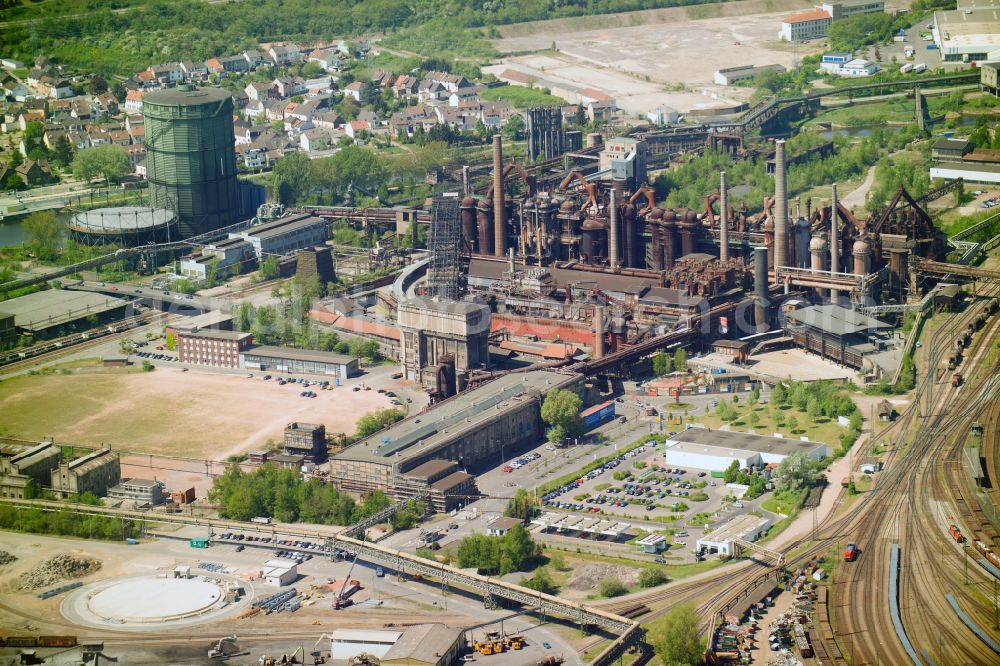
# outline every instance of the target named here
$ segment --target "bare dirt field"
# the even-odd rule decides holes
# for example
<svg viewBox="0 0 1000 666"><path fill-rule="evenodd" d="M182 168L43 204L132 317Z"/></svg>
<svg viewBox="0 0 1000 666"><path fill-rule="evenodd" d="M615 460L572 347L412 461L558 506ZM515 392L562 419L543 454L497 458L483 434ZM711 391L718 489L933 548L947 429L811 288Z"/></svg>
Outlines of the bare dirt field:
<svg viewBox="0 0 1000 666"><path fill-rule="evenodd" d="M351 385L362 380L354 380L331 391L317 391L318 398L302 398L298 387L243 376L190 371L160 367L155 372L126 374L117 372L22 376L0 382L0 433L30 439L53 437L57 441L93 447L105 443L119 450L166 454L184 457L221 460L230 455L260 448L269 440L281 441L285 424L294 421L323 423L329 433L354 433L356 420L365 413L389 406L390 399L373 391L351 391Z"/></svg>
<svg viewBox="0 0 1000 666"><path fill-rule="evenodd" d="M553 93L558 86L599 89L616 98L619 108L631 114L643 114L663 104L683 112L706 108L729 107L748 98L753 89L719 86L713 82L714 72L721 68L747 64L780 64L790 68L794 61L821 48L819 42L794 48L777 40L781 19L793 11L811 8L812 4L801 0L750 0L739 2L616 14L596 17L554 20L508 26L501 29L502 38L494 42L499 51L511 54L486 70L498 75L505 69L520 70L553 85Z"/></svg>
<svg viewBox="0 0 1000 666"><path fill-rule="evenodd" d="M754 371L782 378L790 378L803 381L810 381L824 379L836 379L851 378L853 374L851 370L840 366L832 362L807 353L800 349L788 349L754 355L751 359L749 365Z"/></svg>

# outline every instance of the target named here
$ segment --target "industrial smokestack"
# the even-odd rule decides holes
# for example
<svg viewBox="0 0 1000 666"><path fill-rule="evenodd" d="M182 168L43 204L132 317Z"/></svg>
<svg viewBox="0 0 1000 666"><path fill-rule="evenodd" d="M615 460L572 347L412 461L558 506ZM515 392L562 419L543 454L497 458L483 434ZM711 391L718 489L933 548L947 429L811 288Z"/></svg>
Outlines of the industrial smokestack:
<svg viewBox="0 0 1000 666"><path fill-rule="evenodd" d="M755 323L758 333L768 331L768 326L767 322L768 302L768 252L766 247L754 247L754 285Z"/></svg>
<svg viewBox="0 0 1000 666"><path fill-rule="evenodd" d="M786 184L785 140L776 140L775 167L775 211L774 232L775 240L774 244L775 252L774 264L776 281L779 267L788 266L788 222Z"/></svg>
<svg viewBox="0 0 1000 666"><path fill-rule="evenodd" d="M505 217L506 211L503 172L502 139L500 134L493 135L494 205L494 257L505 257L507 252L506 243L506 228Z"/></svg>
<svg viewBox="0 0 1000 666"><path fill-rule="evenodd" d="M612 269L617 269L620 267L619 258L619 246L618 223L617 200L615 188L611 188L609 194L610 198L609 203L609 249L610 265Z"/></svg>
<svg viewBox="0 0 1000 666"><path fill-rule="evenodd" d="M830 245L830 272L835 273L840 272L840 248L838 214L838 201L837 184L833 183L831 193L831 222ZM832 302L836 302L838 298L838 291L835 289L830 289L830 298Z"/></svg>
<svg viewBox="0 0 1000 666"><path fill-rule="evenodd" d="M604 357L604 310L603 306L595 306L594 311L594 318L595 334L593 356L595 360Z"/></svg>
<svg viewBox="0 0 1000 666"><path fill-rule="evenodd" d="M462 170L463 196L469 196L471 193L469 165L463 165Z"/></svg>
<svg viewBox="0 0 1000 666"><path fill-rule="evenodd" d="M727 261L729 258L728 235L727 185L726 187L726 175L725 171L720 171L720 261Z"/></svg>

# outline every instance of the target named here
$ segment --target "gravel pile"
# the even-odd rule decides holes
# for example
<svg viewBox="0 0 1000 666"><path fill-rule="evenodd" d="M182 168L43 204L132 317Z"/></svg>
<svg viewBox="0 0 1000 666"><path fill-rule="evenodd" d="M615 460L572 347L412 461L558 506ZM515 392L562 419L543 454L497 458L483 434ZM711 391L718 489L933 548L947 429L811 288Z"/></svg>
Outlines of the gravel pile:
<svg viewBox="0 0 1000 666"><path fill-rule="evenodd" d="M6 551L0 550L0 566L5 565L12 563L18 559L17 557Z"/></svg>
<svg viewBox="0 0 1000 666"><path fill-rule="evenodd" d="M37 567L24 574L20 579L19 590L31 590L51 585L64 579L82 577L100 569L102 564L99 560L76 557L70 555L62 554L50 558Z"/></svg>
<svg viewBox="0 0 1000 666"><path fill-rule="evenodd" d="M610 578L617 578L627 587L632 587L638 583L639 569L626 566L594 563L578 567L568 581L567 587L576 590L596 590L603 579Z"/></svg>

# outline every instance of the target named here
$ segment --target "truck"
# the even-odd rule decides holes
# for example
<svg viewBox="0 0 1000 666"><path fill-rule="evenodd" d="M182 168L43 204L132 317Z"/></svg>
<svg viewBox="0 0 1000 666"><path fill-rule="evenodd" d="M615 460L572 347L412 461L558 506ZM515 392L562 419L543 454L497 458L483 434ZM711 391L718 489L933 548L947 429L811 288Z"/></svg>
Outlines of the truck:
<svg viewBox="0 0 1000 666"><path fill-rule="evenodd" d="M615 415L615 403L611 400L595 405L582 411L580 415L587 430L593 429L612 420Z"/></svg>
<svg viewBox="0 0 1000 666"><path fill-rule="evenodd" d="M251 519L251 523L264 524L271 524L271 517L255 517Z"/></svg>
<svg viewBox="0 0 1000 666"><path fill-rule="evenodd" d="M909 45L904 48L904 57L908 59L912 59L915 54L915 49Z"/></svg>

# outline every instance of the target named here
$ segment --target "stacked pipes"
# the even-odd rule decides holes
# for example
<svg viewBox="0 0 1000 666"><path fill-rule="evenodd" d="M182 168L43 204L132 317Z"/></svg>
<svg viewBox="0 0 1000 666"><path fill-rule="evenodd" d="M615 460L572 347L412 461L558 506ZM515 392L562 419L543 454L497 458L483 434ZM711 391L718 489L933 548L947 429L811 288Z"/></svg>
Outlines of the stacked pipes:
<svg viewBox="0 0 1000 666"><path fill-rule="evenodd" d="M609 253L610 265L613 270L617 270L620 266L619 260L618 233L618 218L616 188L611 188L609 192Z"/></svg>
<svg viewBox="0 0 1000 666"><path fill-rule="evenodd" d="M503 173L502 144L502 136L496 133L493 137L494 201L494 256L501 257L506 256L506 229L505 216L506 208Z"/></svg>
<svg viewBox="0 0 1000 666"><path fill-rule="evenodd" d="M754 286L755 322L758 334L768 330L767 318L768 298L768 251L766 247L754 247Z"/></svg>
<svg viewBox="0 0 1000 666"><path fill-rule="evenodd" d="M594 311L594 320L595 332L593 357L596 361L604 356L604 310L603 306L595 306Z"/></svg>
<svg viewBox="0 0 1000 666"><path fill-rule="evenodd" d="M729 256L728 239L728 219L726 178L725 171L720 171L720 260L724 262L728 260Z"/></svg>
<svg viewBox="0 0 1000 666"><path fill-rule="evenodd" d="M774 261L775 269L775 276L777 281L777 269L788 265L788 217L787 210L786 177L785 140L776 140L775 167L775 219L774 223L775 253Z"/></svg>

